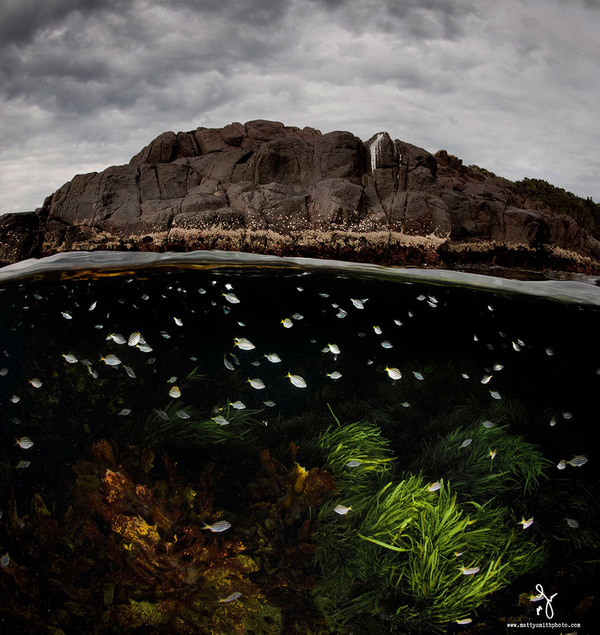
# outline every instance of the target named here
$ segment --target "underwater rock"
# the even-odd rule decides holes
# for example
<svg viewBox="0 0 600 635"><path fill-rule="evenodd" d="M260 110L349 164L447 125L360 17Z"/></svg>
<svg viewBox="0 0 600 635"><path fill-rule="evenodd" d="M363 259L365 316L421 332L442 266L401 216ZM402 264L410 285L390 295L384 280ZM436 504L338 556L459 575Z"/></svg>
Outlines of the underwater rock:
<svg viewBox="0 0 600 635"><path fill-rule="evenodd" d="M600 268L600 243L571 218L527 197L511 183L475 166L467 167L443 150L434 154L381 132L364 142L347 130L323 134L312 128L298 128L271 121L257 120L243 124L235 122L220 129L199 128L188 132L164 132L132 158L128 165L112 166L99 173L78 175L53 193L35 213L5 215L0 222L0 262L8 263L63 251L106 249L110 250L181 251L216 249L287 255L301 255L390 264L462 265L476 263L528 268L597 272Z"/></svg>

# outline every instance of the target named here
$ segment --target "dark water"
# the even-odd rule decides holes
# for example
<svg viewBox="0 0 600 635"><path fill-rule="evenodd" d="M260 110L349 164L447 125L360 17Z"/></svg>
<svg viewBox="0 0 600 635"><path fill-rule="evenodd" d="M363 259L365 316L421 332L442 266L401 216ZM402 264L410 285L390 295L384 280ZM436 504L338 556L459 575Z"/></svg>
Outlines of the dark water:
<svg viewBox="0 0 600 635"><path fill-rule="evenodd" d="M383 279L339 270L226 262L190 268L101 268L6 280L0 294L0 501L1 611L2 632L105 633L268 633L517 632L516 624L543 632L596 632L600 532L595 431L600 377L599 311L592 289L588 300L569 302L569 285L560 288L560 299L514 292L495 279L488 290L469 285L471 279L422 281L416 275ZM580 300L582 285L573 285L573 296Z"/></svg>

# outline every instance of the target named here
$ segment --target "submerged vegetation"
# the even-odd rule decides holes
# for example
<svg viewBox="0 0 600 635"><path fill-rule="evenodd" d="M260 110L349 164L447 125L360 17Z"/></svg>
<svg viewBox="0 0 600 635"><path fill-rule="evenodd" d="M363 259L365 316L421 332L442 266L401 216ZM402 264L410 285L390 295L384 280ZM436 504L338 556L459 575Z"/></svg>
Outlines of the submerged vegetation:
<svg viewBox="0 0 600 635"><path fill-rule="evenodd" d="M421 474L402 474L386 455L387 445L370 423L343 425L320 436L320 445L336 478L339 496L321 509L316 539L317 547L316 557L324 577L315 590L321 603L331 609L331 623L338 624L369 616L371 620L395 627L423 628L427 626L440 629L449 622L466 619L489 595L542 563L544 559L544 550L516 527L509 509L490 500L482 504L472 501L457 502L453 479L427 482ZM433 471L443 471L444 463L454 463L454 439L442 439L431 451L426 447L418 462ZM526 461L534 457L541 461L540 452L516 436L507 445L514 451L513 469L527 471ZM331 513L332 507L338 500L351 509L342 519ZM464 492L463 483L457 480L457 491ZM365 476L377 475L368 481L371 487L365 486ZM384 482L396 474L397 480ZM352 463L359 456L360 464Z"/></svg>
<svg viewBox="0 0 600 635"><path fill-rule="evenodd" d="M472 298L466 290L298 275L268 278L256 271L244 278L237 270L221 280L216 273L65 283L0 295L0 313L11 336L0 353L0 436L0 628L1 632L103 633L317 634L450 632L471 623L481 629L532 618L535 584L566 575L586 581L600 569L600 515L596 484L590 476L586 432L579 422L598 379L594 343L578 346L578 333L567 328L562 342L555 332L586 313L526 305L538 317L516 322L514 299L489 294Z"/></svg>

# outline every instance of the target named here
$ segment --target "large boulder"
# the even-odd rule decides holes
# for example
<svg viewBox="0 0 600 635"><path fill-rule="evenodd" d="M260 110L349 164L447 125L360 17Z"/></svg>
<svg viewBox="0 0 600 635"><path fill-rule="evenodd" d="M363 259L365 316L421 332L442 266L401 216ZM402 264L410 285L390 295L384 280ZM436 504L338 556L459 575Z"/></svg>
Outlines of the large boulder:
<svg viewBox="0 0 600 635"><path fill-rule="evenodd" d="M340 243L357 244L356 240L339 241L340 231L389 244L407 238L430 237L436 245L476 244L480 242L538 250L557 248L600 260L600 244L567 215L557 214L522 197L509 182L463 165L461 160L442 150L435 154L406 142L392 139L387 132L379 132L365 142L346 130L324 134L312 128L299 128L272 121L255 120L243 124L236 121L222 128L198 128L192 132L163 132L125 165L107 168L104 172L78 175L52 195L36 213L0 216L0 237L3 241L0 253L3 262L11 262L33 254L47 254L74 248L166 249L172 244L171 235L177 234L176 248L186 248L185 236L196 236L187 246L210 245L209 234L224 236L227 231L244 232L250 250L255 243L268 252L281 253L280 244L293 253L294 245L307 245L308 236L318 236L323 246L330 231L338 237L329 246ZM264 232L256 241L251 232ZM354 257L354 253L344 252L341 257ZM375 253L386 251L374 246Z"/></svg>

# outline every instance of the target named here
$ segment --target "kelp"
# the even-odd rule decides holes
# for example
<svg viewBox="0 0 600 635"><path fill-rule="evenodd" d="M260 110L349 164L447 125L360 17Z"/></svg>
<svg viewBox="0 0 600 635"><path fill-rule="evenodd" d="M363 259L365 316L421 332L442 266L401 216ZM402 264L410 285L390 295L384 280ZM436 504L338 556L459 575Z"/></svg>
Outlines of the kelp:
<svg viewBox="0 0 600 635"><path fill-rule="evenodd" d="M55 632L142 632L169 633L300 633L320 629L319 618L306 608L306 593L314 584L312 531L310 513L335 487L332 475L319 468L305 470L291 456L288 467L264 451L255 473L249 475L248 490L241 507L219 507L221 481L227 480L227 466L216 457L197 467L195 482L181 476L175 459L165 453L159 462L151 448L122 447L103 439L92 447L91 452L73 466L74 476L69 507L62 512L36 494L30 514L19 513L14 498L6 513L1 544L14 554L0 576L4 602L5 628L25 618L34 630L46 625ZM214 534L208 526L220 520L230 520L232 528Z"/></svg>

